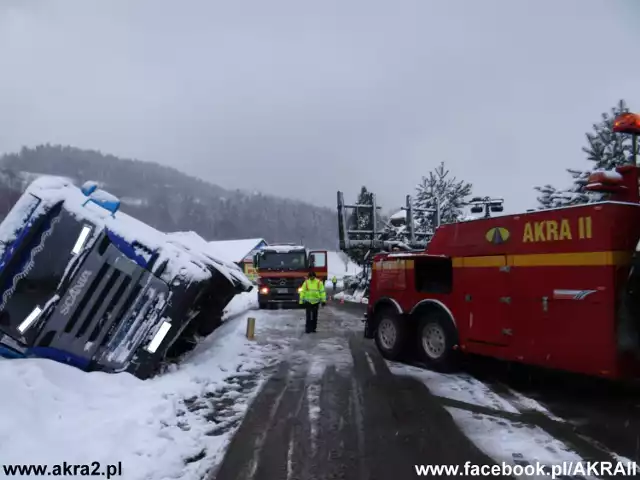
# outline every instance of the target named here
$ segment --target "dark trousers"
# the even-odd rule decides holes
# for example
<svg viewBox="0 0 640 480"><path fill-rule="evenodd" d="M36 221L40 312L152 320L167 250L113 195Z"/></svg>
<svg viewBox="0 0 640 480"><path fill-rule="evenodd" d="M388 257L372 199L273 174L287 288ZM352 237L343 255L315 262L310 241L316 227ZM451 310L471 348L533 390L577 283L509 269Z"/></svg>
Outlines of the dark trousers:
<svg viewBox="0 0 640 480"><path fill-rule="evenodd" d="M305 303L306 316L306 320L305 329L306 333L315 332L317 327L318 314L319 304L315 304Z"/></svg>

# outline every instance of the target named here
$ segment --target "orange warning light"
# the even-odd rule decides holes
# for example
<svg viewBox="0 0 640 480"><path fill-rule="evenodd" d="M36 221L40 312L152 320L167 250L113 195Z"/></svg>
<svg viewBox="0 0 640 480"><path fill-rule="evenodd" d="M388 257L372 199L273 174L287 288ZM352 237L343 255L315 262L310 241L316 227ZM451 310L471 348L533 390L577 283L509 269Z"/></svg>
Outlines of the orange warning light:
<svg viewBox="0 0 640 480"><path fill-rule="evenodd" d="M640 135L640 115L632 113L624 113L615 118L613 125L613 131L618 133L622 133L636 135Z"/></svg>
<svg viewBox="0 0 640 480"><path fill-rule="evenodd" d="M598 184L602 185L617 186L623 185L623 177L620 173L613 171L597 171L590 174L588 178L588 185Z"/></svg>

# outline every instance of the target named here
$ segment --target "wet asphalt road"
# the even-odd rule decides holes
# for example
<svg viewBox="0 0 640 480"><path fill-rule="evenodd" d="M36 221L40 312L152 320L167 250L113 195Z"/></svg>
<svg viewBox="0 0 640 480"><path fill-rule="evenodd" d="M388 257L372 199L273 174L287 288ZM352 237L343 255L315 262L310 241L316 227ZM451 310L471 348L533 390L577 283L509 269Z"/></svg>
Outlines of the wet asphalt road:
<svg viewBox="0 0 640 480"><path fill-rule="evenodd" d="M292 352L279 364L254 401L233 439L222 462L209 478L220 480L283 480L336 479L355 480L417 479L414 465L464 465L466 461L476 465L493 465L493 461L481 452L460 431L450 415L420 381L408 377L394 376L371 343L362 338L361 309L356 315L331 307L321 310L318 333L310 335L300 334L300 325L273 334L294 336Z"/></svg>
<svg viewBox="0 0 640 480"><path fill-rule="evenodd" d="M561 426L536 412L526 412L527 423L539 426L557 438L562 439L585 458L595 461L616 461L608 452L614 452L640 464L640 387L637 383L632 386L615 384L611 382L521 365L516 365L470 355L461 365L461 371L468 373L484 383L499 395L503 395L510 401L514 401L505 390L512 389L538 402L557 417L563 419L568 424ZM362 317L366 309L365 305L344 303L340 309ZM453 402L440 398L441 404L451 406ZM474 407L460 405L469 411L482 411Z"/></svg>

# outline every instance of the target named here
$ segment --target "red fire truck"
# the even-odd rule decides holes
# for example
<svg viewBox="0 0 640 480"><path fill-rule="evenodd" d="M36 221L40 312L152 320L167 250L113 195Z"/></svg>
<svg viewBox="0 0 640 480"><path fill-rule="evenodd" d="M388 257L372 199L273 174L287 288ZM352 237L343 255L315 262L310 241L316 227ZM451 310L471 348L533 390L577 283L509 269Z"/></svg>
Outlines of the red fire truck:
<svg viewBox="0 0 640 480"><path fill-rule="evenodd" d="M269 306L276 306L280 308L288 306L297 307L299 299L299 292L302 285L309 272L313 270L319 279L326 283L328 273L327 250L308 251L304 246L291 244L279 244L262 247L255 255L253 261L258 279L259 308L263 309Z"/></svg>
<svg viewBox="0 0 640 480"><path fill-rule="evenodd" d="M385 358L398 359L415 350L435 370L448 370L460 353L471 353L555 369L614 379L628 378L640 374L640 261L639 253L640 225L639 167L630 165L617 168L615 172L599 172L592 175L587 190L604 192L606 201L562 208L468 221L440 226L424 251L379 253L373 259L369 304L365 321L365 337L373 338Z"/></svg>

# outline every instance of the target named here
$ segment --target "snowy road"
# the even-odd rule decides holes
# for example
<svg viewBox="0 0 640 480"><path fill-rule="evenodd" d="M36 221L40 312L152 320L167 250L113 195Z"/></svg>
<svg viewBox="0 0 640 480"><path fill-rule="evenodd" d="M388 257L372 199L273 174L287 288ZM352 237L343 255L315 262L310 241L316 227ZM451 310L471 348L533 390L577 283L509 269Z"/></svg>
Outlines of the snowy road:
<svg viewBox="0 0 640 480"><path fill-rule="evenodd" d="M556 416L534 400L502 385L482 381L467 373L445 375L414 367L384 361L371 342L362 339L361 311L345 304L322 310L320 332L313 336L302 335L302 311L263 312L264 343L277 339L288 345L288 351L252 405L231 444L223 462L211 478L218 480L237 479L284 479L343 478L353 479L416 478L414 464L485 464L505 462L511 465L546 465L549 469L564 462L627 461L577 434L572 424ZM562 478L594 478L587 475L575 475Z"/></svg>
<svg viewBox="0 0 640 480"><path fill-rule="evenodd" d="M549 403L549 390L535 388L524 397L490 376L484 378L476 372L444 375L414 367L386 362L380 357L372 342L362 338L361 309L356 305L335 305L321 310L318 334L304 335L303 310L255 311L255 297L248 293L235 299L227 313L227 322L198 346L177 369L144 383L128 374L89 374L46 360L0 360L0 380L3 386L3 409L0 415L0 461L6 464L123 463L123 478L136 480L267 479L280 480L322 478L364 479L417 478L413 464L485 464L496 463L552 465L567 461L592 460L615 461L616 456L586 440L581 433L594 433L597 440L615 437L607 446L628 457L638 452L638 418L635 401L608 408L590 401L567 403L566 396ZM243 338L247 316L256 317L256 340L250 341ZM576 417L587 423L576 428ZM530 397L538 396L544 391L539 403Z"/></svg>
<svg viewBox="0 0 640 480"><path fill-rule="evenodd" d="M271 312L260 318L264 324L273 318L274 326L266 337L273 338L287 338L291 348L250 408L241 427L236 434L219 469L212 478L219 480L264 479L272 480L325 478L364 479L416 478L414 464L463 464L467 461L478 465L491 464L492 460L483 453L459 431L450 415L442 408L421 382L392 374L372 346L362 339L360 318L329 307L322 311L318 334L308 336L302 334L302 312ZM281 325L282 317L290 318L291 322Z"/></svg>

